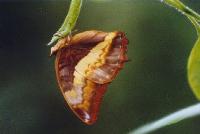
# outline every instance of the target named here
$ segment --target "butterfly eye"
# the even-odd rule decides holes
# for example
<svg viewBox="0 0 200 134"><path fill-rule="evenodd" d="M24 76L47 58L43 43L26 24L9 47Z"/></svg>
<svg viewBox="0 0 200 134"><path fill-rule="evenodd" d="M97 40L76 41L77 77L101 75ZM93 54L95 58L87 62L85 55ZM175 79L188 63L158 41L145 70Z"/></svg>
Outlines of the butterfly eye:
<svg viewBox="0 0 200 134"><path fill-rule="evenodd" d="M62 48L57 50L55 66L57 79L60 89L67 103L76 116L85 123L89 125L94 123L97 119L98 114L101 102L108 85L117 75L122 68L125 62L127 41L126 42L123 40L127 40L123 32L108 32L96 31L88 31L81 33L75 35L71 37L70 44L70 48L68 45L62 44Z"/></svg>

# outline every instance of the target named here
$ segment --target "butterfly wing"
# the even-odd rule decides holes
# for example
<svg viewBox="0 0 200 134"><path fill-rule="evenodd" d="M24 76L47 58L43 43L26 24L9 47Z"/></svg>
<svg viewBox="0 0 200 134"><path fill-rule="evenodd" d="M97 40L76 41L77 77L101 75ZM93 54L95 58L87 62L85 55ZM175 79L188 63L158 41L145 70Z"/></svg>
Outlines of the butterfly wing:
<svg viewBox="0 0 200 134"><path fill-rule="evenodd" d="M59 52L58 52L56 60L56 70L57 78L59 85L59 86L64 97L70 107L73 111L81 120L87 124L92 124L96 121L98 113L101 100L103 95L106 90L107 84L98 84L91 81L87 79L79 73L74 69L76 64L75 59L75 55L71 54L72 49L66 49Z"/></svg>
<svg viewBox="0 0 200 134"><path fill-rule="evenodd" d="M125 36L122 32L111 32L105 37L104 41L101 42L91 49L87 56L82 59L77 65L75 69L78 72L84 76L88 79L94 82L101 84L109 83L110 82L116 77L118 73L122 68L124 64L127 60L127 54L126 56L127 48L127 44L128 42Z"/></svg>
<svg viewBox="0 0 200 134"><path fill-rule="evenodd" d="M98 31L88 31L75 35L72 39L69 46L64 47L58 51L56 57L56 61L55 65L57 78L61 91L65 99L70 107L73 111L81 120L87 124L92 124L96 121L101 101L104 94L107 88L108 82L111 82L123 65L125 58L125 47L123 51L121 49L126 46L122 42L120 34L120 40L113 40L118 36L117 32L109 33L102 32ZM109 56L115 59L114 61L108 58ZM101 71L103 73L98 73ZM109 78L106 76L109 75ZM99 61L102 60L102 62Z"/></svg>

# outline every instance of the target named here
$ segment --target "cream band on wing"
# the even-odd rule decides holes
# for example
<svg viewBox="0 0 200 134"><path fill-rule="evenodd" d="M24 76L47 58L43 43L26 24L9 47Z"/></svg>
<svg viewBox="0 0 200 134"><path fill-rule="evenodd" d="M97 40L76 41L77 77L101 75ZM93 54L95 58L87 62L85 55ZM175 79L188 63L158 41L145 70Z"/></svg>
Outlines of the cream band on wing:
<svg viewBox="0 0 200 134"><path fill-rule="evenodd" d="M114 32L112 32L108 34L103 42L101 42L95 46L95 47L91 49L87 56L85 57L76 65L75 70L84 76L92 81L97 82L95 83L103 84L108 82L109 81L104 82L106 78L108 79L110 78L109 74L104 71L99 70L99 72L97 68L105 64L105 59L108 53L109 53L110 47L111 49L113 39L116 37L116 33ZM98 81L94 79L98 79L96 78L90 77L90 73L95 73L98 78L99 76ZM97 70L95 70L96 68Z"/></svg>

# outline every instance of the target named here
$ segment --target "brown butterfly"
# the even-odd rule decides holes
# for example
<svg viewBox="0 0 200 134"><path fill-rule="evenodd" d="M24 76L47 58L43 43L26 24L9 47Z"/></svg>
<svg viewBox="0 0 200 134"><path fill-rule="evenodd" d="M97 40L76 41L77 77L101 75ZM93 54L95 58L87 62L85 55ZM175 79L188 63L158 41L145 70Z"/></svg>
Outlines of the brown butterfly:
<svg viewBox="0 0 200 134"><path fill-rule="evenodd" d="M115 78L118 73L122 68L124 64L127 60L127 54L126 56L128 40L123 32L116 31L114 32L106 32L91 30L93 31L86 31L75 35L70 38L68 37L59 40L57 44L51 49L51 53L56 53L55 69L58 83L62 93L69 106L76 115L85 123L89 125L94 123L97 119L99 109L102 98L106 90L109 83Z"/></svg>

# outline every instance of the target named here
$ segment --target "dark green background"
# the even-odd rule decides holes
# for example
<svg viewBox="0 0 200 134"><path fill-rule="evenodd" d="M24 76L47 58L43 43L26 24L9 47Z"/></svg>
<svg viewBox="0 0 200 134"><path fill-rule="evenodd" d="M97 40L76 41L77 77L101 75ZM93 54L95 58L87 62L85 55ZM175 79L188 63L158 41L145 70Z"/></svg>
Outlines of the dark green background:
<svg viewBox="0 0 200 134"><path fill-rule="evenodd" d="M71 111L66 105L63 97L59 91L55 76L54 65L54 57L48 57L50 48L45 45L50 41L52 35L60 26L66 14L69 1L59 0L55 1L51 0L36 1L0 0L0 101L0 134L124 134L137 127L143 124L161 117L167 114L197 102L191 91L187 82L186 71L187 58L192 47L196 39L196 34L194 28L186 18L175 10L156 0L116 0L112 2L92 2L88 0L84 2L81 14L76 27L78 31L93 29L108 31L121 30L126 32L130 42L128 48L128 55L131 61L127 63L116 79L110 85L104 98L97 123L91 126L84 125ZM196 117L172 126L167 127L154 133L156 134L199 134L200 130L200 118ZM200 12L200 2L197 0L185 0L184 2L194 9Z"/></svg>

